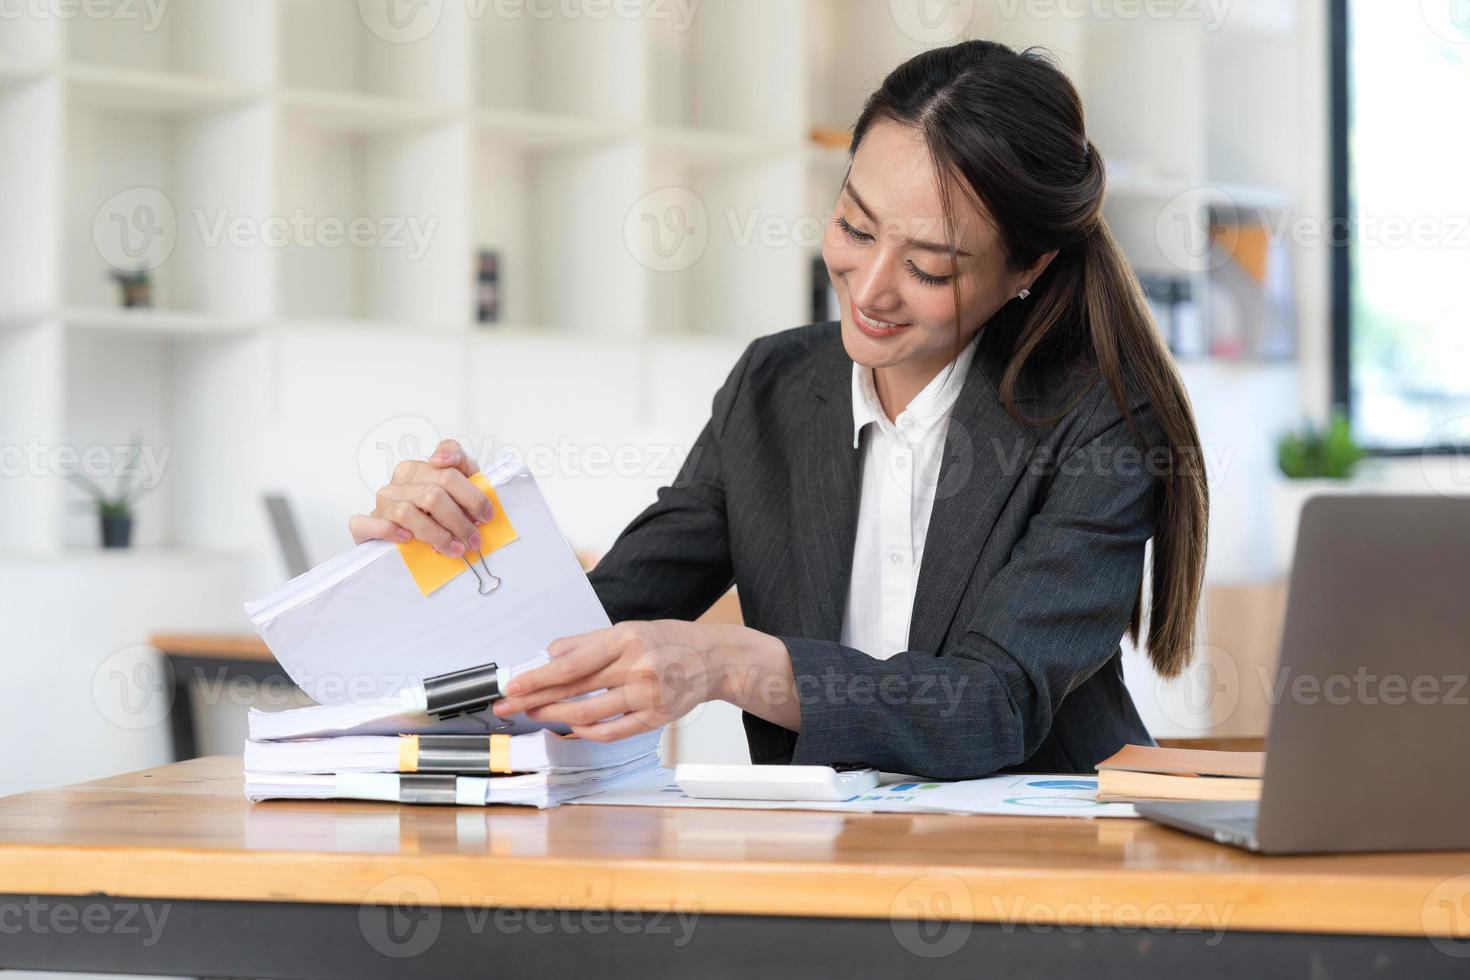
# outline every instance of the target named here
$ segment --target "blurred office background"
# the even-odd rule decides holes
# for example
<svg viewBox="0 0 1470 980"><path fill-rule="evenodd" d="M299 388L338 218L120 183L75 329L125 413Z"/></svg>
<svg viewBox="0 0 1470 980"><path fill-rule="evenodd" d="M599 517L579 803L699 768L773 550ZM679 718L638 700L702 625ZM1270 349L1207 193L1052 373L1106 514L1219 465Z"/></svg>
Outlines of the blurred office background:
<svg viewBox="0 0 1470 980"><path fill-rule="evenodd" d="M1049 48L1084 94L1091 134L1110 164L1108 218L1138 269L1196 402L1214 494L1208 592L1197 667L1163 685L1134 657L1129 682L1156 735L1261 735L1295 514L1308 491L1470 491L1469 299L1470 133L1453 113L1470 98L1470 28L1453 3L1307 0L432 0L17 0L0 6L0 655L4 659L1 793L153 765L171 758L166 685L148 638L162 632L249 633L241 605L288 577L262 496L283 495L313 562L348 548L347 515L367 508L395 462L453 434L485 461L509 446L528 456L572 544L595 555L674 473L708 414L710 397L750 338L828 316L818 245L844 170L843 133L887 70L924 47L974 36ZM201 752L236 752L254 688L246 682L193 692ZM667 750L680 760L745 758L736 712L715 704L676 729ZM122 536L127 507L99 512L85 481L139 486L127 548L103 548L103 528ZM1281 441L1287 431L1325 424L1338 404L1356 441L1379 451L1356 465L1343 438Z"/></svg>

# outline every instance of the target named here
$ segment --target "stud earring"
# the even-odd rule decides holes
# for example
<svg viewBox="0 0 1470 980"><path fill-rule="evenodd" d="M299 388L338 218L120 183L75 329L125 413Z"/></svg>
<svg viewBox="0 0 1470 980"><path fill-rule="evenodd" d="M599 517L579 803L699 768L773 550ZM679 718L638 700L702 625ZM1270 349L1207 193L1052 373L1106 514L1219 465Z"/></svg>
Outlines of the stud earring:
<svg viewBox="0 0 1470 980"><path fill-rule="evenodd" d="M1029 297L1030 293L1029 288L1022 288L1018 294L1018 298L1023 300Z"/></svg>

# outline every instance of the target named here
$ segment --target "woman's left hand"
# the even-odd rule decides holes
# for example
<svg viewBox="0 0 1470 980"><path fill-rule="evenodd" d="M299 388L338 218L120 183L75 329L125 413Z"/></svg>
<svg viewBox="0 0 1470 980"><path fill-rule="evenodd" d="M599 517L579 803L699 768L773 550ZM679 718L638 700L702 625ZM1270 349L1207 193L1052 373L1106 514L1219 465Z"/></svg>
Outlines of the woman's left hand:
<svg viewBox="0 0 1470 980"><path fill-rule="evenodd" d="M515 677L508 683L508 695L495 703L494 712L502 718L524 711L534 721L566 723L578 736L596 741L611 741L649 731L679 719L705 701L723 698L725 632L744 628L670 620L630 622L555 641L547 650L552 662ZM604 689L603 693L575 700L565 700Z"/></svg>

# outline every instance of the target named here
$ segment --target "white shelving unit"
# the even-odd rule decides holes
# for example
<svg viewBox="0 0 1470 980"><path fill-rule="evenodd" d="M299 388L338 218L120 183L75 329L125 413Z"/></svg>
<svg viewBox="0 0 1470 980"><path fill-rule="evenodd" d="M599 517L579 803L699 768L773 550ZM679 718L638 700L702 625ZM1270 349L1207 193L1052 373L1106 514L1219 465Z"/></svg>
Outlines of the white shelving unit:
<svg viewBox="0 0 1470 980"><path fill-rule="evenodd" d="M0 222L0 332L7 440L83 447L128 439L127 427L154 441L184 433L186 364L219 363L217 401L259 456L226 498L176 479L143 510L145 543L202 547L186 528L225 525L262 485L291 482L292 441L343 437L282 413L281 349L300 332L396 338L455 360L457 423L514 441L513 423L475 415L483 369L506 343L541 353L546 390L577 382L565 341L630 343L645 353L691 345L723 360L749 338L808 320L810 266L845 167L845 154L807 143L812 125L848 126L888 69L923 47L883 0L704 0L685 24L678 5L649 5L647 16L533 16L531 8L443 3L431 31L367 22L351 0L177 0L151 25L138 5L119 5L112 16L15 19L0 38L0 180L27 193L6 195ZM963 33L1049 46L1085 92L1091 133L1114 168L1108 208L1115 230L1141 269L1168 266L1156 236L1162 210L1220 203L1282 207L1293 199L1295 154L1279 140L1249 139L1255 107L1273 105L1275 133L1292 122L1290 101L1268 96L1291 85L1294 17L1234 15L1216 30L1182 19L1009 18L978 7ZM43 550L85 544L95 532L43 470L0 483L0 530L7 545ZM120 311L109 274L126 240L139 249L152 222L168 229L138 261L172 249L153 271L154 309ZM482 247L498 252L502 324L474 325L473 254ZM176 470L209 474L234 465L239 446L207 435L199 445L172 441ZM645 376L624 379L646 391L629 423L641 431L678 428L650 413L681 376ZM357 406L370 421L413 410L416 392L445 382L403 378L401 399ZM306 373L328 389L363 358L341 352ZM535 357L507 360L529 371Z"/></svg>
<svg viewBox="0 0 1470 980"><path fill-rule="evenodd" d="M143 544L264 549L263 526L236 530L263 485L313 485L307 445L345 441L395 414L423 414L447 395L455 411L436 425L512 442L534 426L522 417L490 416L482 385L507 385L501 372L538 372L541 391L581 391L591 382L569 361L603 344L603 398L625 384L641 393L619 419L627 433L664 432L688 445L701 419L660 414L688 376L720 376L746 339L808 320L810 266L845 168L845 154L806 143L811 125L848 126L885 71L923 48L884 0L704 0L686 25L676 3L648 7L648 16L532 16L531 7L440 3L435 28L403 35L367 21L353 0L175 0L154 25L136 3L115 7L116 16L15 19L0 36L0 182L27 192L5 196L0 238L0 443L79 446L168 439L173 461L168 484L143 505ZM1091 131L1112 166L1109 218L1139 267L1157 266L1159 210L1170 200L1281 205L1293 200L1295 155L1270 136L1293 121L1267 91L1289 87L1295 63L1292 17L1239 15L1211 32L1195 22L1008 18L978 4L963 34L1050 46L1085 94ZM76 496L30 464L20 477L0 481L0 540L7 547L44 551L89 544L97 530L67 504ZM109 274L124 233L140 242L162 199L171 211L171 254L153 270L154 310L120 310ZM395 397L345 399L363 419L355 433L296 412L333 397L384 343L400 364L447 363L433 379L399 374ZM502 322L484 330L473 322L473 258L479 247L498 251ZM599 502L573 497L564 504L584 545L603 548L614 529ZM339 498L321 498L316 514L345 513L365 490L349 479ZM350 443L320 480L341 480ZM536 438L576 432L570 415ZM1275 116L1258 123L1251 112L1270 102Z"/></svg>
<svg viewBox="0 0 1470 980"><path fill-rule="evenodd" d="M93 520L55 477L57 450L120 446L136 435L171 452L167 481L140 506L139 543L160 548L262 546L259 533L234 530L262 486L292 480L296 439L310 442L314 421L286 409L319 397L364 358L344 352L392 341L396 365L447 361L456 417L435 424L473 427L474 372L494 369L500 348L523 371L601 337L626 346L631 374L641 373L634 351L708 335L728 363L743 339L806 320L806 266L786 249L728 238L753 213L795 221L804 205L806 110L786 89L803 90L805 36L784 0L708 0L687 25L651 6L647 16L550 17L491 5L442 4L434 29L411 37L366 20L351 0L178 0L153 24L137 5L93 6L77 17L19 17L0 38L0 180L27 193L7 195L0 218L0 442L38 447L15 478L0 481L0 540L16 551L60 551L93 543ZM668 231L658 195L670 187L695 195L708 244L675 270L641 255L639 237ZM502 323L482 329L474 321L473 255L481 247L499 253ZM149 267L154 307L120 310L113 271ZM402 412L425 411L415 393L444 381L405 379ZM296 351L324 361L298 374L281 361ZM284 387L311 380L328 388L302 399ZM296 341L309 335L337 338L337 348ZM633 411L626 422L661 427ZM359 402L365 420L381 413Z"/></svg>
<svg viewBox="0 0 1470 980"><path fill-rule="evenodd" d="M1231 9L1217 26L1194 18L1156 21L1146 26L1120 20L1089 22L1082 31L1081 84L1087 94L1089 129L1110 167L1106 213L1113 232L1140 272L1185 279L1194 303L1207 318L1212 304L1210 267L1218 261L1211 255L1208 231L1212 212L1227 224L1236 221L1279 227L1282 214L1295 207L1304 178L1296 144L1281 135L1301 131L1302 104L1286 95L1297 89L1300 60L1296 4L1272 4L1251 0Z"/></svg>

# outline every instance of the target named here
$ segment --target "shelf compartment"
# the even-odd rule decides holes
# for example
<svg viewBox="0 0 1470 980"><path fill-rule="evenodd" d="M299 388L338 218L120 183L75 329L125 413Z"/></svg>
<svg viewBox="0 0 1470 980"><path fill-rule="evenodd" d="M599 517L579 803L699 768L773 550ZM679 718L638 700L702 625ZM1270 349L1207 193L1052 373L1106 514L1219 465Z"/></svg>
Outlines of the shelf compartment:
<svg viewBox="0 0 1470 980"><path fill-rule="evenodd" d="M705 0L687 11L674 3L661 8L665 16L648 15L642 21L646 49L644 118L655 128L666 127L745 134L766 142L799 143L805 138L807 121L802 99L791 94L807 91L805 17L796 15L787 0Z"/></svg>
<svg viewBox="0 0 1470 980"><path fill-rule="evenodd" d="M469 63L468 22L470 4L448 2L398 6L411 15L401 24L388 21L387 13L395 9L388 3L324 3L319 0L278 0L277 14L283 29L280 36L280 81L288 88L312 89L439 104L461 104L467 101Z"/></svg>
<svg viewBox="0 0 1470 980"><path fill-rule="evenodd" d="M68 163L65 173L62 305L75 308L112 308L119 304L119 290L109 273L147 268L152 281L152 305L159 310L260 317L269 311L273 273L273 253L261 232L270 216L270 148L274 145L273 110L265 103L172 116L73 103L66 112Z"/></svg>
<svg viewBox="0 0 1470 980"><path fill-rule="evenodd" d="M136 544L149 549L189 545L228 548L245 546L250 522L239 519L259 506L256 494L261 474L256 466L264 436L260 419L268 419L267 390L258 380L268 366L267 345L258 337L242 334L211 336L192 332L150 333L99 327L102 317L85 328L66 331L63 379L67 396L60 443L98 456L104 471L89 473L105 489L112 490L134 438L145 447L136 472L149 489L137 502ZM59 537L62 548L96 548L98 532L95 512L86 507L68 508ZM79 489L56 490L63 501L87 501Z"/></svg>
<svg viewBox="0 0 1470 980"><path fill-rule="evenodd" d="M242 3L237 0L189 0L185 3L147 4L124 0L108 0L99 12L96 0L89 0L88 9L64 22L67 57L74 67L103 72L116 69L120 74L171 75L250 85L269 84L274 63L275 7L270 3Z"/></svg>
<svg viewBox="0 0 1470 980"><path fill-rule="evenodd" d="M652 152L646 162L647 189L657 196L644 199L650 213L639 215L641 247L652 250L644 275L650 333L711 335L747 339L808 322L809 258L824 229L823 212L813 213L807 195L803 160L795 154L747 166L711 170L681 165ZM695 232L683 256L671 250L673 233L681 228Z"/></svg>
<svg viewBox="0 0 1470 980"><path fill-rule="evenodd" d="M12 81L23 81L36 76L46 70L59 59L61 52L60 19L49 17L8 16L4 21L4 30L0 32L0 77Z"/></svg>
<svg viewBox="0 0 1470 980"><path fill-rule="evenodd" d="M11 88L0 88L0 185L11 191L0 196L0 297L8 310L21 311L53 308L57 301L60 272L56 259L59 239L62 162L62 127L59 121L61 101L60 89L54 78Z"/></svg>
<svg viewBox="0 0 1470 980"><path fill-rule="evenodd" d="M474 102L478 107L494 111L571 117L593 121L593 125L611 121L618 125L641 121L644 38L641 18L621 18L612 10L607 17L532 17L532 6L486 4L471 26L474 49Z"/></svg>
<svg viewBox="0 0 1470 980"><path fill-rule="evenodd" d="M0 332L0 467L4 467L0 485L0 538L6 548L45 551L55 547L61 514L60 480L54 475L55 450L63 442L59 424L65 392L61 368L63 342L55 322L40 318L12 323Z"/></svg>
<svg viewBox="0 0 1470 980"><path fill-rule="evenodd" d="M500 319L484 327L502 331L504 323L538 324L549 333L589 333L610 328L621 334L639 333L639 272L622 239L624 217L639 194L642 156L633 141L612 139L599 144L515 141L498 128L479 128L474 141L472 163L470 245L466 270L467 280L477 274L479 252L484 248L496 253Z"/></svg>
<svg viewBox="0 0 1470 980"><path fill-rule="evenodd" d="M463 121L411 127L362 131L318 124L312 115L286 114L277 161L277 212L298 229L277 252L279 275L278 314L291 319L361 319L425 325L467 323L471 291L466 211L469 126Z"/></svg>
<svg viewBox="0 0 1470 980"><path fill-rule="evenodd" d="M497 251L503 322L541 325L551 333L637 335L643 330L642 271L623 238L626 218L641 193L643 156L637 144L625 140L597 146L530 150L512 145L484 131L475 140L467 284L472 274L474 253L485 247Z"/></svg>

